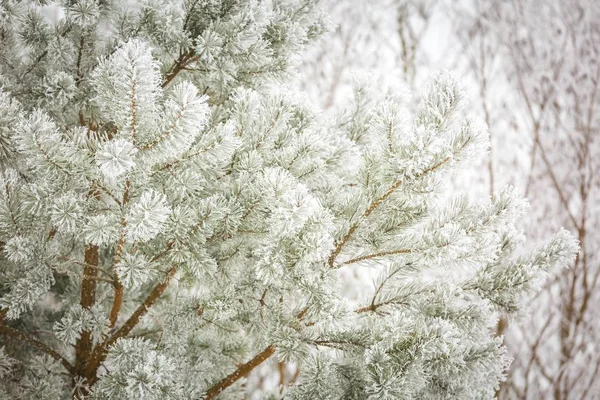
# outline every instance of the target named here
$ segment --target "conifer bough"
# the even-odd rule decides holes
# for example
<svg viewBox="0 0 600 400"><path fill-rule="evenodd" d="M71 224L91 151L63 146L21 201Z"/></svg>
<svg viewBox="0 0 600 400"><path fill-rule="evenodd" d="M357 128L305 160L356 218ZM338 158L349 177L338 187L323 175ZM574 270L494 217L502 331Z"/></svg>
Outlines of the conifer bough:
<svg viewBox="0 0 600 400"><path fill-rule="evenodd" d="M546 272L570 262L578 245L562 230L536 251L518 257L514 252L523 239L513 224L525 210L525 203L508 187L489 202L475 205L465 195L447 196L440 193L451 171L486 151L485 130L471 120L459 121L465 93L448 72L435 76L411 118L406 102L391 95L379 96L371 86L358 84L352 104L334 121L326 122L299 96L273 86L287 78L300 51L329 27L316 1L146 0L135 3L96 0L44 2L8 0L0 4L0 398L31 399L139 399L241 398L254 388L244 384L245 377L273 358L297 365L299 378L278 388L262 387L264 398L317 399L444 399L491 398L509 363L500 340L490 333L499 312L518 313L522 298ZM371 292L357 302L341 285L352 285L344 269L373 269L378 275Z"/></svg>

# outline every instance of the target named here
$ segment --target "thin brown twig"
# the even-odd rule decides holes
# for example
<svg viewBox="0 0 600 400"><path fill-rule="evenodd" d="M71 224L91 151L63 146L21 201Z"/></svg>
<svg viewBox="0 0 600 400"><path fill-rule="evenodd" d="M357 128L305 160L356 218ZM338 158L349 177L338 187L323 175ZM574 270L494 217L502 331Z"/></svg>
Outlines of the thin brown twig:
<svg viewBox="0 0 600 400"><path fill-rule="evenodd" d="M196 55L193 49L181 54L181 55L175 62L171 67L167 73L161 87L166 88L172 81L181 71L185 69L192 63L198 60L199 56Z"/></svg>
<svg viewBox="0 0 600 400"><path fill-rule="evenodd" d="M110 337L96 347L87 364L87 378L91 386L96 380L96 372L100 365L104 360L108 352L108 348L119 339L129 334L146 314L148 311L156 302L168 287L178 269L174 266L167 271L166 276L160 283L156 285L143 302L133 313L121 327Z"/></svg>
<svg viewBox="0 0 600 400"><path fill-rule="evenodd" d="M389 197L403 184L403 180L398 180L385 192L372 203L363 213L360 219L352 225L345 236L337 243L328 260L328 263L331 268L334 268L335 260L355 232L361 222L372 214L378 206L382 203ZM418 175L421 177L438 169L451 159L449 157L429 168L426 169Z"/></svg>
<svg viewBox="0 0 600 400"><path fill-rule="evenodd" d="M212 400L222 392L240 379L247 376L250 372L269 358L275 353L275 347L271 344L262 351L255 355L252 359L238 367L235 371L208 389L206 393L205 400Z"/></svg>
<svg viewBox="0 0 600 400"><path fill-rule="evenodd" d="M375 253L354 258L343 262L338 264L337 268L347 265L375 258L383 257L392 255L409 254L413 253L414 251L410 249L397 249L399 250L394 250Z"/></svg>

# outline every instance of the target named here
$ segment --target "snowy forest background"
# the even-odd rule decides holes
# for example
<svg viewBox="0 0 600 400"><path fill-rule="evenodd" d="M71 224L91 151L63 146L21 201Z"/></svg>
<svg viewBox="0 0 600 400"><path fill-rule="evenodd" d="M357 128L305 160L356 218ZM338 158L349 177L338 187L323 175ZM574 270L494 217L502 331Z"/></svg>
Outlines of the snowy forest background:
<svg viewBox="0 0 600 400"><path fill-rule="evenodd" d="M530 314L516 321L500 319L496 334L503 335L513 361L508 378L496 396L501 399L600 399L600 300L599 282L600 192L600 114L600 4L594 0L464 0L383 0L379 1L333 0L327 6L336 30L326 37L302 64L299 84L331 117L352 96L351 87L359 79L374 79L393 93L420 91L433 71L447 69L456 72L470 84L471 113L484 117L489 129L491 144L489 154L481 163L454 177L453 184L479 197L489 195L507 184L513 185L533 205L521 223L533 245L549 232L565 225L578 239L582 249L573 265L548 279L542 292L529 300ZM357 269L349 273L360 274L365 272ZM368 287L369 279L361 279Z"/></svg>

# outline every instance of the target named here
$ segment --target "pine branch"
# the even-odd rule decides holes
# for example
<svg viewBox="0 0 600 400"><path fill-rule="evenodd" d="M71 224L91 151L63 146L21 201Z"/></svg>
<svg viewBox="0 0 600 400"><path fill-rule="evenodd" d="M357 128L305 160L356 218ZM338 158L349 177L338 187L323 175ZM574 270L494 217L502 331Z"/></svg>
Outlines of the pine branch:
<svg viewBox="0 0 600 400"><path fill-rule="evenodd" d="M121 222L121 233L119 241L116 248L113 263L113 282L115 290L114 293L114 301L109 316L110 326L111 330L116 324L119 315L123 300L124 292L124 288L119 279L116 267L120 260L125 243L125 236L127 224L125 217L122 217ZM126 179L124 191L121 204L123 209L127 204L129 200L129 192L131 184L129 179Z"/></svg>
<svg viewBox="0 0 600 400"><path fill-rule="evenodd" d="M323 339L321 340L317 340L310 342L316 346L323 346L332 348L340 350L344 350L344 346L350 345L362 348L366 348L365 344L360 342L359 340L354 340L350 339L346 340Z"/></svg>
<svg viewBox="0 0 600 400"><path fill-rule="evenodd" d="M166 249L164 250L160 253L154 256L150 261L152 263L156 262L158 260L164 256L172 249L174 245L174 241L169 241L167 244Z"/></svg>
<svg viewBox="0 0 600 400"><path fill-rule="evenodd" d="M401 267L397 267L397 268L386 276L380 283L377 287L375 291L370 305L365 307L360 308L354 311L357 313L360 313L368 311L374 311L380 306L384 304L376 304L377 298L381 292L385 284L394 276L401 270Z"/></svg>
<svg viewBox="0 0 600 400"><path fill-rule="evenodd" d="M83 54L83 50L85 42L85 37L82 32L79 44L78 53L76 64L76 86L79 86L83 78L83 73L81 69L82 58Z"/></svg>
<svg viewBox="0 0 600 400"><path fill-rule="evenodd" d="M179 123L185 114L183 108L178 114L176 119L173 122L169 128L158 137L151 142L144 145L138 146L139 150L146 151L151 150L161 143L171 135L177 128Z"/></svg>
<svg viewBox="0 0 600 400"><path fill-rule="evenodd" d="M61 355L59 353L42 342L19 330L5 325L4 320L4 315L0 315L0 333L10 336L27 343L31 345L44 352L53 358L61 363L67 370L70 374L74 374L75 370L73 366Z"/></svg>
<svg viewBox="0 0 600 400"><path fill-rule="evenodd" d="M370 305L358 308L354 312L358 314L365 313L363 312L375 311L381 307L386 305L393 304L397 301L403 297L396 297L391 299L380 303L371 303Z"/></svg>
<svg viewBox="0 0 600 400"><path fill-rule="evenodd" d="M168 163L160 167L153 171L151 175L154 176L156 173L173 168L182 163L191 159L192 158L207 152L215 148L216 145L214 143L209 146L205 148L196 151L192 153L183 155L179 158Z"/></svg>
<svg viewBox="0 0 600 400"><path fill-rule="evenodd" d="M378 306L374 304L370 304L370 305L359 308L355 310L355 313L359 313L358 314L370 311L375 311L378 307Z"/></svg>
<svg viewBox="0 0 600 400"><path fill-rule="evenodd" d="M168 287L178 269L174 266L167 271L165 279L154 287L144 301L134 312L123 325L109 338L95 348L93 353L90 358L86 368L88 380L91 386L96 380L96 372L100 365L105 359L108 352L108 348L119 339L126 336L135 328L142 318L155 303Z"/></svg>
<svg viewBox="0 0 600 400"><path fill-rule="evenodd" d="M413 253L413 250L407 249L398 249L400 250L395 250L376 253L358 257L349 260L341 263L335 268L339 268L343 266L359 262L375 258L388 256L390 255L409 254Z"/></svg>
<svg viewBox="0 0 600 400"><path fill-rule="evenodd" d="M206 394L205 400L210 400L216 397L224 390L232 385L240 379L246 376L253 370L273 355L275 351L275 345L270 345L246 363L240 366L232 373L210 388L208 390ZM300 311L297 316L298 320L302 320L308 311L308 307Z"/></svg>
<svg viewBox="0 0 600 400"><path fill-rule="evenodd" d="M147 313L150 308L158 299L168 287L173 277L177 271L177 267L172 267L167 273L165 279L153 289L145 300L136 310L119 330L109 339L104 343L102 347L107 347L115 343L118 339L127 335L139 322L143 316Z"/></svg>
<svg viewBox="0 0 600 400"><path fill-rule="evenodd" d="M170 83L181 71L186 69L190 64L198 60L199 58L195 53L193 49L181 54L180 56L171 67L167 73L164 81L161 86L163 88L167 87Z"/></svg>
<svg viewBox="0 0 600 400"><path fill-rule="evenodd" d="M137 105L136 100L137 82L134 77L132 80L132 86L131 91L132 89L131 100L131 138L134 145L136 141L137 125Z"/></svg>
<svg viewBox="0 0 600 400"><path fill-rule="evenodd" d="M95 304L96 296L99 254L98 253L98 246L90 245L86 247L84 255L84 262L85 264L81 286L81 295L80 304L84 309L89 309ZM91 331L87 330L81 333L80 337L77 341L75 348L76 358L74 369L76 374L81 376L85 376L83 372L85 367L86 362L92 350L92 344Z"/></svg>
<svg viewBox="0 0 600 400"><path fill-rule="evenodd" d="M378 206L394 193L403 183L402 179L395 182L389 189L372 203L362 215L357 222L352 225L347 233L340 242L338 242L335 248L332 252L328 260L328 263L331 268L334 268L335 260L355 232L361 222L372 214ZM418 177L424 176L442 167L442 166L451 159L448 157L437 164L424 170Z"/></svg>
<svg viewBox="0 0 600 400"><path fill-rule="evenodd" d="M20 76L19 81L23 82L28 74L33 71L40 62L44 60L44 59L48 54L48 50L44 50L34 61L30 67ZM72 24L67 24L65 30L59 33L60 38L61 37L65 37L72 29Z"/></svg>
<svg viewBox="0 0 600 400"><path fill-rule="evenodd" d="M253 370L269 358L275 353L275 346L270 345L251 359L251 360L240 366L232 373L207 390L205 400L212 400L222 392L242 378L245 377Z"/></svg>
<svg viewBox="0 0 600 400"><path fill-rule="evenodd" d="M114 201L120 206L123 205L120 203L122 202L118 200L115 195L111 193L109 189L108 189L98 181L94 181L93 184L96 187L100 189L104 192Z"/></svg>
<svg viewBox="0 0 600 400"><path fill-rule="evenodd" d="M38 64L47 56L48 52L47 50L44 50L34 61L31 66L27 69L21 77L20 80L23 81L26 76L32 71L33 71Z"/></svg>

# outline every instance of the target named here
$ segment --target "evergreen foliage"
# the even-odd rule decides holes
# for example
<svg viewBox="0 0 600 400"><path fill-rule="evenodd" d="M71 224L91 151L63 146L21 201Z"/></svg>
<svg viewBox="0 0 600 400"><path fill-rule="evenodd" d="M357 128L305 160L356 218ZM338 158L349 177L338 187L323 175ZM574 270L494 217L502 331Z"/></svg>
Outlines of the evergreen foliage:
<svg viewBox="0 0 600 400"><path fill-rule="evenodd" d="M523 238L514 225L527 206L509 187L484 204L472 203L465 195L446 196L443 184L453 170L486 151L486 130L472 120L461 121L458 114L465 101L463 88L448 72L436 75L411 118L406 101L375 95L375 88L359 84L352 106L329 124L300 96L275 87L291 70L300 51L329 27L316 1L146 0L135 3L95 0L47 2L6 0L0 3L0 243L0 398L33 399L89 398L134 399L243 398L243 377L272 357L299 365L299 383L264 395L297 399L491 398L509 363L500 340L490 333L499 312L518 313L522 295L534 288L545 272L571 261L578 244L563 230L532 254L515 254ZM373 291L363 304L356 304L341 291L339 271L353 264L379 269Z"/></svg>

